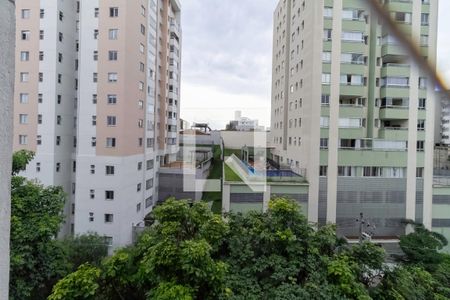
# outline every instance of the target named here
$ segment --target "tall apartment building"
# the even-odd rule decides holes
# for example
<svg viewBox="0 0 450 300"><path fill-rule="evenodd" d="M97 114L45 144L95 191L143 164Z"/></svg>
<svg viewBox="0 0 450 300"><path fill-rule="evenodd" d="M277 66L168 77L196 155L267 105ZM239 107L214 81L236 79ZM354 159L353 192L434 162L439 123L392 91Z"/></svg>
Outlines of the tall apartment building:
<svg viewBox="0 0 450 300"><path fill-rule="evenodd" d="M274 13L273 66L271 143L275 146L272 155L275 160L294 169L304 169L309 183L307 214L310 221L322 223L336 223L339 233L352 236L359 234L355 221L361 211L376 227L375 236L391 236L404 233L401 219L412 219L431 227L435 101L434 84L430 82L384 25L369 9L365 0L281 0ZM437 19L438 0L384 0L383 4L404 33L416 41L421 52L432 65L436 59Z"/></svg>
<svg viewBox="0 0 450 300"><path fill-rule="evenodd" d="M96 232L107 237L113 247L131 243L133 226L139 225L152 208L157 197L158 167L177 158L178 138L181 37L180 22L180 3L176 0L87 0L73 1L51 0L30 1L18 0L16 4L17 29L14 149L28 149L36 152L35 158L23 174L30 178L36 178L46 185L62 185L69 196L66 208L66 222L61 234Z"/></svg>

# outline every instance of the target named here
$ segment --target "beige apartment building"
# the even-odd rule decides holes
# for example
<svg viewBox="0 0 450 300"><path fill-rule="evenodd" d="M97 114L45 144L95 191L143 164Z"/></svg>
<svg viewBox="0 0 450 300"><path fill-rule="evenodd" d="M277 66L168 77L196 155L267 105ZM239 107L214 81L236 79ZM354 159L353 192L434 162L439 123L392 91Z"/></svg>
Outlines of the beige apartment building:
<svg viewBox="0 0 450 300"><path fill-rule="evenodd" d="M14 150L26 149L36 151L36 156L23 174L30 178L36 178L46 185L62 185L69 196L66 211L66 222L61 234L96 232L107 237L113 247L122 246L131 243L134 228L141 225L144 218L151 210L157 200L158 167L176 159L178 143L181 42L180 16L181 8L178 0L84 0L76 1L42 0L35 1L17 0L16 5L17 30L16 65L16 85L14 101Z"/></svg>
<svg viewBox="0 0 450 300"><path fill-rule="evenodd" d="M307 211L309 221L323 223L336 223L338 232L348 236L359 235L356 221L361 211L375 226L374 234L380 236L395 236L404 233L403 218L423 222L429 229L432 224L434 123L436 98L433 84L409 57L397 40L369 9L365 0L280 0L274 14L273 63L271 132L272 156L275 161L301 174L305 174L309 185ZM416 42L423 56L434 66L436 59L437 21L438 0L383 0L382 4L404 33Z"/></svg>

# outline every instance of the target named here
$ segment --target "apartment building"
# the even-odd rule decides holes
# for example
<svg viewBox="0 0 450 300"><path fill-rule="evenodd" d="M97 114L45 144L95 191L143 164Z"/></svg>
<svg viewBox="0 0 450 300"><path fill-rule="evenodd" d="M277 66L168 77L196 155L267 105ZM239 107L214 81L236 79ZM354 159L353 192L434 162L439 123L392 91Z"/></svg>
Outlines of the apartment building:
<svg viewBox="0 0 450 300"><path fill-rule="evenodd" d="M321 223L337 223L337 232L349 236L358 236L358 227L355 221L362 211L375 227L374 233L378 236L394 236L404 233L403 218L422 222L430 229L432 221L433 160L435 104L436 98L433 84L415 64L395 38L370 10L364 0L281 0L274 13L273 65L271 131L272 156L275 161L296 170L304 170L309 184L307 212L310 221ZM436 59L437 19L438 0L386 0L382 2L405 35L416 41L423 56L433 65Z"/></svg>
<svg viewBox="0 0 450 300"><path fill-rule="evenodd" d="M28 149L36 152L36 157L23 174L30 178L36 178L46 185L62 185L69 196L66 211L66 223L62 230L62 235L96 232L107 237L113 247L129 244L132 239L133 228L140 225L157 200L158 167L175 159L178 149L179 97L181 44L180 5L177 0L87 0L73 1L51 0L30 1L20 0L16 2L17 29L14 149Z"/></svg>

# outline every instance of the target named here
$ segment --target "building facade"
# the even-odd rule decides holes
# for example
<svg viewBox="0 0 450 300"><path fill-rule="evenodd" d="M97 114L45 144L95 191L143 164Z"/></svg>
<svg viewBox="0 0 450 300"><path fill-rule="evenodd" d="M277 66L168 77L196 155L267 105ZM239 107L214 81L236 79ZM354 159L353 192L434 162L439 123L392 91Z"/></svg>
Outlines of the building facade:
<svg viewBox="0 0 450 300"><path fill-rule="evenodd" d="M181 46L180 5L177 0L120 0L110 1L92 0L70 1L51 0L29 1L19 0L16 4L17 28L16 72L14 148L36 151L36 156L25 172L26 177L36 178L46 185L61 185L69 196L66 208L66 222L61 234L95 232L106 236L113 247L131 243L133 227L140 224L157 199L158 167L176 159L178 149L179 95Z"/></svg>
<svg viewBox="0 0 450 300"><path fill-rule="evenodd" d="M359 234L355 221L361 211L376 226L375 235L392 236L404 233L403 219L412 219L431 227L432 213L433 163L435 98L434 86L414 63L387 29L361 0L331 0L319 1L297 0L280 0L274 14L274 18L271 145L275 148L272 152L274 160L293 169L306 169L306 176L309 183L308 198L308 217L310 221L322 223L337 223L338 233L350 236ZM436 58L437 18L438 1L413 0L409 1L383 1L391 16L405 34L417 42L422 54L434 66Z"/></svg>

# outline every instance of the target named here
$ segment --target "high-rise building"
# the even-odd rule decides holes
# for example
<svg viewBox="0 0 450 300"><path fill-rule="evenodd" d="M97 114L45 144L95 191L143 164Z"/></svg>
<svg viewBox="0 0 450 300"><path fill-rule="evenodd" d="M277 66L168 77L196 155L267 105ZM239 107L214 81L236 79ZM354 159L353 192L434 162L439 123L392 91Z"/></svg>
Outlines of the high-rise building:
<svg viewBox="0 0 450 300"><path fill-rule="evenodd" d="M180 17L180 5L178 0L117 0L113 1L91 0L69 1L48 0L32 1L18 0L16 4L17 28L14 148L36 151L36 156L24 173L27 177L39 179L44 185L62 185L70 198L66 207L66 223L61 234L95 232L107 236L113 247L131 243L133 227L141 223L156 202L159 166L176 159L178 140L181 40Z"/></svg>
<svg viewBox="0 0 450 300"><path fill-rule="evenodd" d="M383 23L368 7L366 0L280 0L274 14L273 65L271 132L272 155L274 160L295 170L303 169L309 183L307 213L310 221L322 223L337 223L338 232L350 236L359 234L355 221L361 211L376 227L375 236L392 236L404 233L401 219L412 219L431 227L435 101L434 85L418 67ZM382 3L405 35L416 41L423 56L434 66L436 58L437 22L438 0L418 0L404 1L386 0Z"/></svg>

